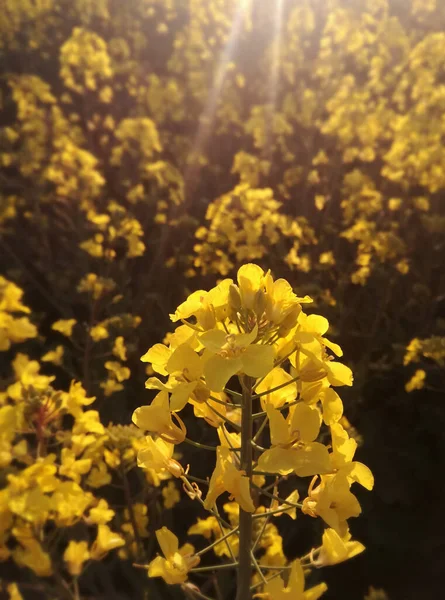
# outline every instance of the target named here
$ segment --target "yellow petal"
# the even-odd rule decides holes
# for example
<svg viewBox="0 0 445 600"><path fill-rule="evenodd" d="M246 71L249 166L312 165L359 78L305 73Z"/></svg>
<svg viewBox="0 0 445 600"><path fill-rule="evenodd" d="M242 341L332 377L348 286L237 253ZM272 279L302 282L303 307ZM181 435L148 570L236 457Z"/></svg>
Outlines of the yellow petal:
<svg viewBox="0 0 445 600"><path fill-rule="evenodd" d="M213 352L216 353L220 352L222 348L226 343L227 334L223 331L218 329L212 329L202 334L199 338L203 346Z"/></svg>
<svg viewBox="0 0 445 600"><path fill-rule="evenodd" d="M304 477L328 473L331 471L331 465L328 450L322 443L312 442L304 446L306 447L294 451L293 462L293 471L300 477Z"/></svg>
<svg viewBox="0 0 445 600"><path fill-rule="evenodd" d="M343 404L338 394L331 388L326 388L321 397L322 404L323 410L323 420L326 425L331 425L337 422L341 419L343 412Z"/></svg>
<svg viewBox="0 0 445 600"><path fill-rule="evenodd" d="M270 433L271 439L271 444L274 446L287 444L290 441L289 428L286 420L279 410L275 409L272 405L267 405L267 414L269 418Z"/></svg>
<svg viewBox="0 0 445 600"><path fill-rule="evenodd" d="M247 347L245 351L241 356L244 373L248 376L258 378L265 376L273 367L275 353L273 347L268 345L252 345Z"/></svg>
<svg viewBox="0 0 445 600"><path fill-rule="evenodd" d="M147 362L151 363L154 371L162 375L167 375L168 373L165 367L170 357L171 353L169 349L165 345L157 343L153 346L139 359L143 362Z"/></svg>
<svg viewBox="0 0 445 600"><path fill-rule="evenodd" d="M207 385L213 391L218 392L222 392L230 378L242 369L243 363L240 358L225 358L218 355L213 355L205 362L204 369L204 373Z"/></svg>
<svg viewBox="0 0 445 600"><path fill-rule="evenodd" d="M187 344L182 344L175 350L167 362L166 369L169 373L179 372L183 373L185 370L188 381L199 379L202 374L202 361L196 352Z"/></svg>
<svg viewBox="0 0 445 600"><path fill-rule="evenodd" d="M374 477L371 470L367 466L360 462L354 461L342 467L341 472L345 474L348 479L359 483L368 490L372 490L374 485Z"/></svg>
<svg viewBox="0 0 445 600"><path fill-rule="evenodd" d="M159 544L164 555L167 559L175 554L178 550L179 547L178 538L165 526L160 529L156 531L156 536Z"/></svg>
<svg viewBox="0 0 445 600"><path fill-rule="evenodd" d="M317 438L320 430L321 422L321 417L320 412L317 407L305 404L306 403L300 403L292 408L291 431L299 431L299 438L306 442L312 442Z"/></svg>
<svg viewBox="0 0 445 600"><path fill-rule="evenodd" d="M292 402L297 397L297 384L290 375L280 367L276 367L270 371L256 388L256 392L259 394L264 394L261 398L261 403L263 410L266 410L267 405L272 404L275 408L279 408L286 402ZM290 380L291 382L279 389L268 394L264 393L269 390L289 382Z"/></svg>
<svg viewBox="0 0 445 600"><path fill-rule="evenodd" d="M308 316L303 326L306 331L310 331L318 334L319 335L323 335L327 332L329 328L329 324L328 320L324 317L320 315L313 314Z"/></svg>
<svg viewBox="0 0 445 600"><path fill-rule="evenodd" d="M331 361L326 364L328 371L328 379L331 385L336 386L341 386L343 385L352 386L353 382L353 376L352 372L350 368L343 364Z"/></svg>

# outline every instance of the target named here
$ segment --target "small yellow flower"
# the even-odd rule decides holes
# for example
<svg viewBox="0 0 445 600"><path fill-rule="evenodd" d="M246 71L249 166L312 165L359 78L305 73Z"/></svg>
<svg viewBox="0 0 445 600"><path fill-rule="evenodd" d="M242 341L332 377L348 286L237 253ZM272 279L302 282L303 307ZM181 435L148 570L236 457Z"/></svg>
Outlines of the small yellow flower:
<svg viewBox="0 0 445 600"><path fill-rule="evenodd" d="M405 390L409 393L415 390L419 390L423 388L425 384L426 372L422 369L418 369L411 378L405 385Z"/></svg>
<svg viewBox="0 0 445 600"><path fill-rule="evenodd" d="M182 467L177 461L173 459L174 448L174 444L168 442L161 438L154 440L151 436L147 436L145 444L139 451L137 456L138 466L147 469L153 469L156 471L166 470L176 477L180 477L185 473Z"/></svg>
<svg viewBox="0 0 445 600"><path fill-rule="evenodd" d="M298 403L289 414L289 418L285 419L281 412L270 405L266 408L269 417L272 447L264 452L259 458L258 465L259 470L272 473L288 474L293 471L301 477L330 472L332 469L327 448L322 444L314 441L318 435L321 423L321 416L319 410L315 407L309 406L303 403Z"/></svg>
<svg viewBox="0 0 445 600"><path fill-rule="evenodd" d="M106 361L105 364L105 368L113 373L114 376L119 383L126 380L130 377L131 373L129 368L116 361Z"/></svg>
<svg viewBox="0 0 445 600"><path fill-rule="evenodd" d="M312 562L317 566L324 566L337 564L347 560L359 554L365 550L364 545L357 541L350 541L351 537L349 531L341 538L333 528L327 528L324 532L322 538L322 546L319 554L316 560Z"/></svg>
<svg viewBox="0 0 445 600"><path fill-rule="evenodd" d="M68 571L73 576L78 576L82 571L83 565L90 557L90 553L88 547L88 543L84 541L77 542L72 540L67 547L63 556L64 560L67 564Z"/></svg>
<svg viewBox="0 0 445 600"><path fill-rule="evenodd" d="M254 512L255 508L250 494L249 481L244 472L237 469L231 460L231 452L229 448L225 446L218 446L216 466L211 478L207 495L203 506L207 509L212 508L217 498L226 491L238 502L242 509L248 512Z"/></svg>
<svg viewBox="0 0 445 600"><path fill-rule="evenodd" d="M51 362L56 365L59 366L62 364L63 360L64 351L64 347L60 345L58 346L57 346L55 350L50 351L43 355L41 359L44 362Z"/></svg>
<svg viewBox="0 0 445 600"><path fill-rule="evenodd" d="M97 536L95 541L91 549L91 558L94 560L100 560L110 551L125 545L124 539L118 534L110 530L110 528L105 524L99 524Z"/></svg>
<svg viewBox="0 0 445 600"><path fill-rule="evenodd" d="M319 584L304 592L305 582L303 569L299 560L293 562L288 582L286 587L282 578L278 577L267 583L264 588L265 594L256 594L258 596L272 600L318 600L327 589L327 585L324 583Z"/></svg>
<svg viewBox="0 0 445 600"><path fill-rule="evenodd" d="M188 572L200 562L199 557L193 555L194 549L189 543L179 548L178 538L170 531L165 527L163 527L156 531L156 536L162 551L165 558L158 556L149 564L148 571L149 577L161 577L170 585L182 583L186 581L188 576Z"/></svg>
<svg viewBox="0 0 445 600"><path fill-rule="evenodd" d="M159 434L165 441L177 444L183 442L186 435L186 430L183 423L176 413L171 413L169 403L168 393L162 390L155 398L150 406L145 406L137 408L133 414L132 419L136 426L143 430ZM179 427L172 422L172 414L174 415L179 424Z"/></svg>
<svg viewBox="0 0 445 600"><path fill-rule="evenodd" d="M264 376L272 370L275 353L273 347L269 345L255 344L258 333L258 329L256 325L250 333L229 334L219 329L214 329L206 332L200 336L200 340L208 352L205 358L204 373L207 384L212 391L221 392L231 377L240 372L250 377L259 378Z"/></svg>
<svg viewBox="0 0 445 600"><path fill-rule="evenodd" d="M52 324L52 329L68 337L72 335L73 326L77 323L76 319L66 319L64 320L59 320Z"/></svg>
<svg viewBox="0 0 445 600"><path fill-rule="evenodd" d="M88 518L85 520L90 524L106 524L114 517L115 513L112 509L110 509L108 504L105 499L100 499L97 505L90 509Z"/></svg>
<svg viewBox="0 0 445 600"><path fill-rule="evenodd" d="M164 509L170 509L178 503L179 503L181 498L178 490L176 486L173 481L169 481L167 485L162 490L162 494L164 502Z"/></svg>
<svg viewBox="0 0 445 600"><path fill-rule="evenodd" d="M127 349L125 345L124 339L122 336L118 336L115 340L115 341L112 352L116 356L122 361L126 361L127 359Z"/></svg>

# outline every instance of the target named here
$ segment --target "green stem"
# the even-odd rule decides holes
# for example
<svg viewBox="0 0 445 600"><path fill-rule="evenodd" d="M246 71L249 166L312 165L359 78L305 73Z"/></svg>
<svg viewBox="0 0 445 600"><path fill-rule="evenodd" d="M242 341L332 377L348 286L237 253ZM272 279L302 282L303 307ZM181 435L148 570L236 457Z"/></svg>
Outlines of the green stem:
<svg viewBox="0 0 445 600"><path fill-rule="evenodd" d="M251 578L251 554L252 532L252 513L244 511L240 506L239 527L239 564L237 580L237 591L236 600L251 600L250 586ZM243 392L243 404L241 422L241 446L240 467L245 473L249 480L250 485L252 478L252 445L251 443L253 435L252 406L252 380L246 377L241 380L241 384Z"/></svg>
<svg viewBox="0 0 445 600"><path fill-rule="evenodd" d="M190 572L196 573L200 572L204 572L220 570L235 568L239 566L238 563L234 562L236 563L230 563L215 565L203 567L199 567L191 569Z"/></svg>
<svg viewBox="0 0 445 600"><path fill-rule="evenodd" d="M197 442L191 439L186 437L185 439L184 437L184 442L188 444L198 448L212 451L216 451L217 447L204 444Z"/></svg>
<svg viewBox="0 0 445 600"><path fill-rule="evenodd" d="M220 538L219 538L209 545L207 546L203 549L195 553L195 556L200 556L213 548L217 545L223 542L233 535L238 531L238 526L230 531Z"/></svg>
<svg viewBox="0 0 445 600"><path fill-rule="evenodd" d="M144 549L141 537L140 537L135 515L131 496L131 492L124 466L122 464L121 469L121 475L123 484L125 499L134 536L138 550L139 556L144 557Z"/></svg>

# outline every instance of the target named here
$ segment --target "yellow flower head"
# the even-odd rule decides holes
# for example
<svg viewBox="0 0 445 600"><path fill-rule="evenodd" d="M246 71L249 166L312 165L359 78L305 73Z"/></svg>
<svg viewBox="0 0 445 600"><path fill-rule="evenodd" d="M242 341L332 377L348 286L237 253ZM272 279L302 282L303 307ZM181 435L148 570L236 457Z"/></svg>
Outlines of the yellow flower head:
<svg viewBox="0 0 445 600"><path fill-rule="evenodd" d="M84 541L77 542L73 540L68 545L63 556L65 562L66 562L69 573L74 576L78 576L82 571L83 565L90 557L90 553L88 549L88 543Z"/></svg>
<svg viewBox="0 0 445 600"><path fill-rule="evenodd" d="M165 441L176 444L180 443L185 439L186 433L185 427L181 419L176 414L170 412L170 408L168 394L166 391L161 391L155 398L150 406L145 406L137 408L134 412L132 418L135 425L144 430L159 434ZM173 414L180 426L175 425L171 419Z"/></svg>
<svg viewBox="0 0 445 600"><path fill-rule="evenodd" d="M149 564L148 571L149 577L161 577L165 580L167 584L177 584L185 582L188 577L188 572L200 562L199 557L193 555L194 549L189 543L179 548L178 538L170 531L165 527L156 531L156 537L163 553L164 557L158 556Z"/></svg>
<svg viewBox="0 0 445 600"><path fill-rule="evenodd" d="M255 509L251 496L249 486L249 481L244 472L238 470L232 462L230 449L224 445L217 448L217 457L216 466L211 478L208 493L204 503L205 508L209 509L212 508L217 498L226 491L236 500L243 510L252 513Z"/></svg>
<svg viewBox="0 0 445 600"><path fill-rule="evenodd" d="M266 584L264 589L266 593L257 595L273 600L318 600L327 589L327 585L322 583L305 591L305 581L303 569L299 560L295 560L292 567L287 585L285 586L283 579L280 577L274 579Z"/></svg>

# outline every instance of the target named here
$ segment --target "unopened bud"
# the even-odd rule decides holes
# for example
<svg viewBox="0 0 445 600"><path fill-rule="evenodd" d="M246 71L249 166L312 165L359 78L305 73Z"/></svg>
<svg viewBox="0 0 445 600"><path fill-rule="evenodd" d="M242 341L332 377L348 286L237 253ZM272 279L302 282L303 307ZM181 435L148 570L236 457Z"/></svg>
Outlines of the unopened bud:
<svg viewBox="0 0 445 600"><path fill-rule="evenodd" d="M179 478L183 476L185 472L182 466L179 462L174 459L169 459L167 464L167 468L170 473L175 477Z"/></svg>
<svg viewBox="0 0 445 600"><path fill-rule="evenodd" d="M296 325L298 321L299 316L302 310L301 305L297 304L282 321L279 328L279 335L282 337L286 337L289 333Z"/></svg>
<svg viewBox="0 0 445 600"><path fill-rule="evenodd" d="M238 289L236 285L231 284L229 288L229 303L230 307L233 311L238 312L240 311L242 306L241 297Z"/></svg>
<svg viewBox="0 0 445 600"><path fill-rule="evenodd" d="M258 319L260 319L264 312L266 307L266 303L267 301L265 293L261 290L258 290L255 294L253 304L253 310L255 313Z"/></svg>

